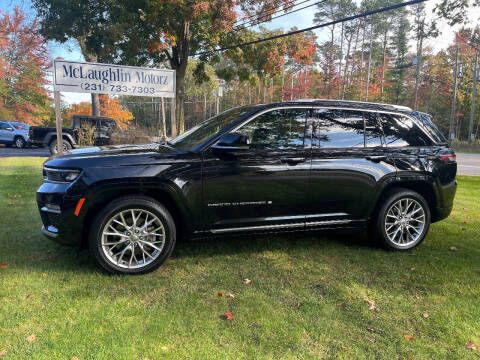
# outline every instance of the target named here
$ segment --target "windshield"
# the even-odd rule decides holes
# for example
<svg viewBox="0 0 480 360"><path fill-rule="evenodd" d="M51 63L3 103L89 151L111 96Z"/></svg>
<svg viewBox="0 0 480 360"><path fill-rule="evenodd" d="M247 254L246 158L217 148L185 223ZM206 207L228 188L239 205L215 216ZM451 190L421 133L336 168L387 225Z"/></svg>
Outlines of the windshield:
<svg viewBox="0 0 480 360"><path fill-rule="evenodd" d="M194 149L216 135L221 130L231 123L239 119L244 115L252 111L255 107L248 105L228 110L199 124L183 134L172 140L170 144L176 148L189 151Z"/></svg>

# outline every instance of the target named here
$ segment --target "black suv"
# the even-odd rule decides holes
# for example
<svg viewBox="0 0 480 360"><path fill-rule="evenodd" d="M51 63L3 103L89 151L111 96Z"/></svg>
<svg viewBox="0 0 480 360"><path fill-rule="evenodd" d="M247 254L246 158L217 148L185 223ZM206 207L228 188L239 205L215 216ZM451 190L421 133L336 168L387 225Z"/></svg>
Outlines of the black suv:
<svg viewBox="0 0 480 360"><path fill-rule="evenodd" d="M146 273L159 267L171 254L177 238L222 234L345 227L369 229L387 249L408 250L420 244L427 234L430 223L443 219L450 214L456 190L456 157L428 114L420 113L402 106L342 101L307 100L293 102L243 106L229 110L204 122L168 143L139 146L118 146L74 150L69 154L45 161L43 172L45 181L37 191L37 200L43 223L42 232L48 237L63 243L90 248L97 261L108 271L119 273Z"/></svg>

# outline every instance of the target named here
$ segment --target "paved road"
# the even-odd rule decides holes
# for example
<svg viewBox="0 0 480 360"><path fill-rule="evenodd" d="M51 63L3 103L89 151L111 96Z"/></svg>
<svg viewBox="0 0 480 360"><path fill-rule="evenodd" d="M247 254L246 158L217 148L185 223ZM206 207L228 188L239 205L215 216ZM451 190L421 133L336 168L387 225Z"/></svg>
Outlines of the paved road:
<svg viewBox="0 0 480 360"><path fill-rule="evenodd" d="M480 176L480 154L469 154L457 153L458 171L459 174L466 175ZM0 157L25 156L46 157L50 156L49 148L43 148L31 147L22 149L1 147L0 145Z"/></svg>
<svg viewBox="0 0 480 360"><path fill-rule="evenodd" d="M50 152L48 148L33 147L29 147L22 149L18 149L14 147L5 147L0 145L0 157L15 157L19 156L26 157L32 156L33 157L50 157Z"/></svg>
<svg viewBox="0 0 480 360"><path fill-rule="evenodd" d="M469 154L457 153L458 174L467 175L480 176L480 154Z"/></svg>

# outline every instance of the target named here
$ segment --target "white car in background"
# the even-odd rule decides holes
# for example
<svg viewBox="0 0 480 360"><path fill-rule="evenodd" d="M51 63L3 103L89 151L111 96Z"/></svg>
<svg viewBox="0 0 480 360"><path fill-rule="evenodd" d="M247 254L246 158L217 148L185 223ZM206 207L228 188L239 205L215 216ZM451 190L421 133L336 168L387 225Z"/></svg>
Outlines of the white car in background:
<svg viewBox="0 0 480 360"><path fill-rule="evenodd" d="M12 121L0 121L0 144L5 144L6 146L10 146L14 145L18 148L23 148L29 144L29 125L24 123Z"/></svg>

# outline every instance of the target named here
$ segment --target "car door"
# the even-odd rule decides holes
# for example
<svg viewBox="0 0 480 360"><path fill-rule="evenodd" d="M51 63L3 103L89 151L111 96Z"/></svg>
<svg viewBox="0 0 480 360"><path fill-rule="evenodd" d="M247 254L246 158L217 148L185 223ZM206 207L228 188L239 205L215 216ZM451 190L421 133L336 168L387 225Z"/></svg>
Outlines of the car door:
<svg viewBox="0 0 480 360"><path fill-rule="evenodd" d="M311 195L309 199L309 207L314 211L307 222L307 226L323 225L361 221L368 217L369 212L374 203L377 186L387 176L395 176L395 167L384 144L383 135L374 112L339 109L318 108L312 111L313 133L311 183Z"/></svg>
<svg viewBox="0 0 480 360"><path fill-rule="evenodd" d="M311 134L306 127L306 120L309 109L305 107L271 109L256 115L234 130L247 136L250 142L246 149L218 153L212 148L204 152L203 180L204 184L204 212L205 226L215 232L225 232L251 229L256 230L294 227L303 227L305 216L308 212L304 205L308 195L311 155Z"/></svg>

